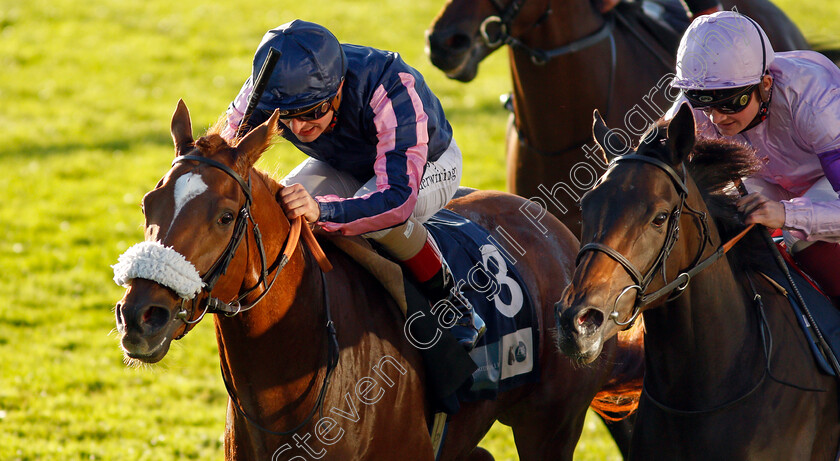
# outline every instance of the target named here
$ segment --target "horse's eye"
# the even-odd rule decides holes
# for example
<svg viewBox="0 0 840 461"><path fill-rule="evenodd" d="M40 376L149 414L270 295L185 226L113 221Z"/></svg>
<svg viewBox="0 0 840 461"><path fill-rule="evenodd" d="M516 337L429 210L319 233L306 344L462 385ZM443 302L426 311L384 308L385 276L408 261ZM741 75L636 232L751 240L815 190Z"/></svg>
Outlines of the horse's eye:
<svg viewBox="0 0 840 461"><path fill-rule="evenodd" d="M234 217L233 213L228 211L222 214L218 221L220 225L227 225L234 221Z"/></svg>
<svg viewBox="0 0 840 461"><path fill-rule="evenodd" d="M668 218L668 214L663 212L660 212L660 213L656 215L652 222L653 225L657 227L662 227L660 226L664 225Z"/></svg>

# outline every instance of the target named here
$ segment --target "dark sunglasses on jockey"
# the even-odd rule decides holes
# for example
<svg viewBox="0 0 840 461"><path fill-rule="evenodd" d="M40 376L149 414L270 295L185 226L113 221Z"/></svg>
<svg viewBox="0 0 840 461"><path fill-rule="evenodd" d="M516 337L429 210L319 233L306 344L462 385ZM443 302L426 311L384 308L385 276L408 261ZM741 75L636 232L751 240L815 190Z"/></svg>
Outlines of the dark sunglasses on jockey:
<svg viewBox="0 0 840 461"><path fill-rule="evenodd" d="M707 114L714 110L724 114L733 114L741 112L748 106L754 92L758 86L758 84L745 87L733 89L705 90L684 90L684 94L693 108L702 110Z"/></svg>
<svg viewBox="0 0 840 461"><path fill-rule="evenodd" d="M328 114L333 108L333 102L337 98L333 97L319 102L311 106L293 110L281 110L279 113L279 118L288 120L295 119L302 121L311 121L319 119ZM263 111L267 113L271 111Z"/></svg>

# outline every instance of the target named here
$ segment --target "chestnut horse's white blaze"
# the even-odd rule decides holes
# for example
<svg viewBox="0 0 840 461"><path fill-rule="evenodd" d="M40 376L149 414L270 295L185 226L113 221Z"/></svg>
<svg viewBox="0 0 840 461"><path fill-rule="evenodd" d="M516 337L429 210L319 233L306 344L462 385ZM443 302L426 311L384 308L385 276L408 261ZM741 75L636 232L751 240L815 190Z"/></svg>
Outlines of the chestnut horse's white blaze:
<svg viewBox="0 0 840 461"><path fill-rule="evenodd" d="M199 174L195 173L187 173L177 179L174 190L175 208L172 222L174 223L177 216L182 209L189 201L205 192L208 187Z"/></svg>

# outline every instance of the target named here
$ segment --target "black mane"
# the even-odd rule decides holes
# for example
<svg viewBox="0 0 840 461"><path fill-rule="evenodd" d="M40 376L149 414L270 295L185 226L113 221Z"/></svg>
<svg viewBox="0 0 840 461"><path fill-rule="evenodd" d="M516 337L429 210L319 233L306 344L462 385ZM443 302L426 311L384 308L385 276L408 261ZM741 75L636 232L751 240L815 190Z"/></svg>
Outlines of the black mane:
<svg viewBox="0 0 840 461"><path fill-rule="evenodd" d="M737 210L735 203L740 197L736 185L744 178L754 175L760 170L762 165L753 148L741 143L720 139L698 139L685 163L688 173L697 185L721 236L724 242L735 236L745 228L743 217ZM674 163L667 146L665 125L661 122L652 126L642 138L637 153L654 157L669 163ZM755 264L760 255L767 251L757 232L752 232L731 250L740 255L736 259Z"/></svg>

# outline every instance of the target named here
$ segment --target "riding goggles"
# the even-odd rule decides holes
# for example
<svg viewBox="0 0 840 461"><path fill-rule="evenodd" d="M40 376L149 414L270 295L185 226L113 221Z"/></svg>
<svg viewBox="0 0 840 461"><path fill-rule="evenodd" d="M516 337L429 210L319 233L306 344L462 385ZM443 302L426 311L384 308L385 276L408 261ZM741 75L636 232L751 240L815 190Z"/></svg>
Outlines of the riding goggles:
<svg viewBox="0 0 840 461"><path fill-rule="evenodd" d="M316 104L299 109L289 110L279 110L279 119L297 119L301 121L311 121L319 119L325 116L333 108L332 106L335 96L317 103Z"/></svg>
<svg viewBox="0 0 840 461"><path fill-rule="evenodd" d="M683 92L689 102L693 108L702 110L706 113L710 113L713 109L724 114L734 114L743 111L749 104L752 98L752 94L757 87L757 84L741 88L717 90L684 90Z"/></svg>

